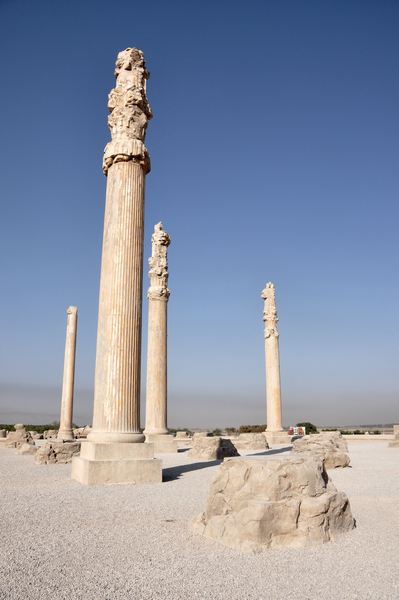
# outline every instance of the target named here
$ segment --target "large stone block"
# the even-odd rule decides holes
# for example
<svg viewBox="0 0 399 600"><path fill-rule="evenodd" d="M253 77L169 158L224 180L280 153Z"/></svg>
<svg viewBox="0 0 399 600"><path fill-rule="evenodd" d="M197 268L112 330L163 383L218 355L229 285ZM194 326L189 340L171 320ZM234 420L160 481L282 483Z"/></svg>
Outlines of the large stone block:
<svg viewBox="0 0 399 600"><path fill-rule="evenodd" d="M293 452L312 456L323 459L326 470L340 467L347 467L350 463L350 458L347 453L348 449L346 439L345 441L340 432L322 432L324 433L309 435L297 440L293 444Z"/></svg>
<svg viewBox="0 0 399 600"><path fill-rule="evenodd" d="M81 446L80 442L62 442L52 441L44 444L43 446L39 446L35 455L35 462L40 464L70 463L75 455L79 454Z"/></svg>
<svg viewBox="0 0 399 600"><path fill-rule="evenodd" d="M213 460L222 460L227 457L239 456L238 452L231 440L222 438L217 436L213 437L196 436L196 433L193 437L193 444L191 449L187 453L188 458L202 461Z"/></svg>
<svg viewBox="0 0 399 600"><path fill-rule="evenodd" d="M326 542L334 539L341 533L351 530L355 525L348 498L343 492L339 492L328 478L322 460L298 457L288 459L272 460L265 458L246 457L226 460L221 466L214 481L211 486L205 511L194 521L194 531L231 547L247 552L258 552L267 548L285 546L302 547L310 544Z"/></svg>
<svg viewBox="0 0 399 600"><path fill-rule="evenodd" d="M248 451L255 450L259 451L268 449L269 447L264 433L242 433L236 438L234 438L233 443L237 450L242 451Z"/></svg>
<svg viewBox="0 0 399 600"><path fill-rule="evenodd" d="M89 442L83 442L80 457L73 457L71 478L85 485L108 484L124 484L162 483L162 464L160 460L153 458L154 452L153 445L149 443L97 443Z"/></svg>

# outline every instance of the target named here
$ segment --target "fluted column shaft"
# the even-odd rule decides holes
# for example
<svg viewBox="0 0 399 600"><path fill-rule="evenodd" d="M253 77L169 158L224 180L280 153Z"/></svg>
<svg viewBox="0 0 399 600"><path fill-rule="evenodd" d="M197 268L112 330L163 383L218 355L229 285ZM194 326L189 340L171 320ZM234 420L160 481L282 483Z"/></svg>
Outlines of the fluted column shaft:
<svg viewBox="0 0 399 600"><path fill-rule="evenodd" d="M71 305L67 310L67 319L66 336L64 360L63 383L61 404L60 421L60 425L58 434L58 438L64 440L70 440L74 439L73 432L73 407L74 387L75 365L77 326L77 308Z"/></svg>
<svg viewBox="0 0 399 600"><path fill-rule="evenodd" d="M275 289L273 284L269 282L261 293L264 300L264 310L263 314L264 326L265 348L266 384L267 424L266 432L277 432L282 431L282 418L281 395L280 372L279 343L279 335L277 327L278 319L275 301Z"/></svg>
<svg viewBox="0 0 399 600"><path fill-rule="evenodd" d="M267 408L267 431L273 432L282 430L281 388L280 383L279 341L277 336L273 335L265 339L265 352L266 374L266 386Z"/></svg>
<svg viewBox="0 0 399 600"><path fill-rule="evenodd" d="M163 298L153 299L149 298L148 325L147 381L146 390L146 421L145 434L165 434L168 432L167 427L167 300L164 296Z"/></svg>
<svg viewBox="0 0 399 600"><path fill-rule="evenodd" d="M145 173L142 165L131 160L124 162L115 162L108 170L100 287L95 384L93 431L89 436L92 441L133 442L143 441L144 437L140 432L140 380L141 346L142 281L143 261L144 209L144 191Z"/></svg>

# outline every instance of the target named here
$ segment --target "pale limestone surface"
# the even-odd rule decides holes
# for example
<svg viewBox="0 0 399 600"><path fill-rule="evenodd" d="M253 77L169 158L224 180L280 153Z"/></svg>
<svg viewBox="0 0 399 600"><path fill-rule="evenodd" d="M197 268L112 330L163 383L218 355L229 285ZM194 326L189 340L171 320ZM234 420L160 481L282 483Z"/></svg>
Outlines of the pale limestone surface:
<svg viewBox="0 0 399 600"><path fill-rule="evenodd" d="M261 450L265 450L269 448L266 438L265 433L242 433L237 437L232 440L234 445L238 451Z"/></svg>
<svg viewBox="0 0 399 600"><path fill-rule="evenodd" d="M275 289L273 283L268 282L263 290L261 296L264 301L263 319L264 323L265 353L266 389L267 415L267 427L266 431L271 433L278 432L282 432L282 417L280 375L279 340L279 335L277 327L278 319L275 298Z"/></svg>
<svg viewBox="0 0 399 600"><path fill-rule="evenodd" d="M162 462L158 459L154 459L154 449L152 443L133 443L129 442L109 443L95 443L87 441L82 443L80 457L74 457L72 461L72 479L86 485L135 484L152 483L156 484L162 482Z"/></svg>
<svg viewBox="0 0 399 600"><path fill-rule="evenodd" d="M255 554L245 554L191 531L190 523L205 507L210 486L219 469L219 463L199 463L188 460L186 452L162 455L165 482L153 485L82 486L70 479L71 464L60 464L44 467L10 449L0 451L0 503L1 525L0 564L0 597L9 600L340 600L393 600L399 598L398 555L399 523L398 514L399 492L399 462L396 449L388 448L388 442L349 442L352 469L335 469L329 473L335 486L347 493L357 528L339 537L336 542L309 546L300 549L284 547ZM286 450L274 449L267 452L271 461L291 454Z"/></svg>
<svg viewBox="0 0 399 600"><path fill-rule="evenodd" d="M35 454L38 448L34 444L26 443L22 443L17 450L18 455L19 454L26 455L31 455Z"/></svg>
<svg viewBox="0 0 399 600"><path fill-rule="evenodd" d="M73 458L73 457L79 454L82 445L78 441L70 442L55 441L53 442L49 442L42 446L38 447L35 456L35 462L39 464L71 463Z"/></svg>
<svg viewBox="0 0 399 600"><path fill-rule="evenodd" d="M69 306L67 309L67 319L66 336L64 360L63 382L60 417L60 427L57 436L59 440L73 440L74 437L72 429L73 425L73 406L74 388L75 366L77 326L77 307Z"/></svg>
<svg viewBox="0 0 399 600"><path fill-rule="evenodd" d="M110 112L108 122L112 138L104 150L103 170L107 177L107 185L101 269L95 376L93 429L89 434L82 453L73 460L72 478L84 484L153 482L161 480L161 461L153 459L153 446L146 443L145 458L141 449L129 449L127 444L139 445L145 439L140 429L140 396L142 293L145 175L150 170L149 156L144 144L147 122L152 116L146 94L146 82L149 76L142 51L132 48L128 48L118 54L115 71L116 85L109 95L108 107ZM90 452L92 445L97 443L107 447L100 460L95 451Z"/></svg>
<svg viewBox="0 0 399 600"><path fill-rule="evenodd" d="M146 441L154 443L154 452L177 452L177 444L172 436L168 436L167 421L167 305L170 293L168 286L168 273L167 252L170 241L169 234L163 229L162 222L155 225L152 237L152 254L149 260L149 272L150 284L147 295L148 301L148 327L146 405L146 423L144 433L146 437Z"/></svg>
<svg viewBox="0 0 399 600"><path fill-rule="evenodd" d="M326 469L333 469L339 467L347 467L350 463L350 458L348 454L348 448L346 440L343 439L340 432L323 432L323 433L306 436L293 442L293 452L297 454L319 457L323 460Z"/></svg>
<svg viewBox="0 0 399 600"><path fill-rule="evenodd" d="M222 460L227 457L240 456L231 440L215 436L213 437L208 437L194 434L192 448L187 453L188 458L192 460L204 461L211 460Z"/></svg>
<svg viewBox="0 0 399 600"><path fill-rule="evenodd" d="M315 543L321 543L336 539L339 534L353 529L354 523L348 498L343 492L338 492L328 477L321 460L298 458L284 459L271 461L267 459L261 460L248 458L228 459L222 464L216 477L211 486L205 511L194 521L194 530L198 533L244 552L258 552L265 549L286 546L301 547Z"/></svg>

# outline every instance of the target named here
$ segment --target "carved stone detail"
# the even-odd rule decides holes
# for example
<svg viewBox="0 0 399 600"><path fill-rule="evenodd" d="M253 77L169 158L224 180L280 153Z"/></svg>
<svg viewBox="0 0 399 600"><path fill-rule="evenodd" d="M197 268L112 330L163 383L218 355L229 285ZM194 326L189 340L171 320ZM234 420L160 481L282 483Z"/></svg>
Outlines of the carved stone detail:
<svg viewBox="0 0 399 600"><path fill-rule="evenodd" d="M167 232L164 230L161 222L154 226L154 231L152 235L152 255L149 259L150 271L149 269L150 286L148 290L147 296L149 300L168 300L171 291L167 288L168 280L167 249L170 243L170 237Z"/></svg>
<svg viewBox="0 0 399 600"><path fill-rule="evenodd" d="M275 292L274 283L268 282L262 292L261 297L265 300L264 307L263 316L263 320L265 324L264 334L266 339L272 336L278 337L279 335L277 327L278 318L275 301Z"/></svg>
<svg viewBox="0 0 399 600"><path fill-rule="evenodd" d="M109 112L108 123L112 140L105 146L103 161L103 172L107 173L112 164L123 161L135 161L142 165L146 173L150 170L150 161L148 152L144 144L147 125L152 116L151 109L146 96L146 81L149 77L149 73L146 68L143 53L135 48L128 48L118 54L115 67L116 86L110 91L108 99L108 106Z"/></svg>

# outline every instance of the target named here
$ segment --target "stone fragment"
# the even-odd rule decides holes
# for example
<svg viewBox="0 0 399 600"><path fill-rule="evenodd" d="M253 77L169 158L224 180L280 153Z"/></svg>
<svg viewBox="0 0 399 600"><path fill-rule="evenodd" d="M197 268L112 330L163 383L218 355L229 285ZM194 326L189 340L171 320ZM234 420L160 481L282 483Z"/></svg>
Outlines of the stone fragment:
<svg viewBox="0 0 399 600"><path fill-rule="evenodd" d="M233 442L235 447L240 451L261 450L265 450L269 448L266 438L265 433L241 433Z"/></svg>
<svg viewBox="0 0 399 600"><path fill-rule="evenodd" d="M265 549L284 546L301 547L316 543L321 543L333 540L341 533L351 530L355 525L348 498L344 493L338 491L329 479L321 460L299 457L288 459L273 460L248 457L227 460L221 466L211 486L205 511L194 521L194 530L198 533L222 543L227 546L246 552L258 552Z"/></svg>
<svg viewBox="0 0 399 600"><path fill-rule="evenodd" d="M82 427L73 429L73 434L75 439L78 439L87 438L88 434L91 432L92 428L89 426L86 426Z"/></svg>
<svg viewBox="0 0 399 600"><path fill-rule="evenodd" d="M20 446L17 450L17 454L28 455L34 454L37 452L37 448L34 444L24 443L20 445Z"/></svg>
<svg viewBox="0 0 399 600"><path fill-rule="evenodd" d="M222 460L227 457L239 456L237 450L231 441L231 440L222 438L217 436L213 437L196 436L196 433L193 437L193 443L192 448L188 451L187 456L192 459L203 461L212 460Z"/></svg>
<svg viewBox="0 0 399 600"><path fill-rule="evenodd" d="M52 441L38 448L35 457L35 461L39 464L71 463L73 457L79 454L81 445L81 443L77 441L73 442L64 442Z"/></svg>
<svg viewBox="0 0 399 600"><path fill-rule="evenodd" d="M29 431L29 433L32 439L34 440L43 439L43 434L40 433L32 430L33 431Z"/></svg>
<svg viewBox="0 0 399 600"><path fill-rule="evenodd" d="M58 434L58 430L54 429L44 430L43 437L45 439L56 439Z"/></svg>
<svg viewBox="0 0 399 600"><path fill-rule="evenodd" d="M198 438L209 437L210 437L210 435L208 431L202 431L200 432L195 432L193 435L193 440Z"/></svg>
<svg viewBox="0 0 399 600"><path fill-rule="evenodd" d="M323 460L326 469L330 469L340 467L347 467L350 463L350 458L347 453L348 449L346 440L342 436L340 432L324 432L322 433L309 435L297 440L293 444L293 452L314 456Z"/></svg>
<svg viewBox="0 0 399 600"><path fill-rule="evenodd" d="M0 432L0 438L5 438L6 436L6 431L5 429L1 429Z"/></svg>
<svg viewBox="0 0 399 600"><path fill-rule="evenodd" d="M31 436L26 430L23 424L15 424L14 427L15 431L9 431L6 438L2 438L1 443L1 447L10 448L19 448L22 444L31 442L32 440Z"/></svg>
<svg viewBox="0 0 399 600"><path fill-rule="evenodd" d="M186 431L176 431L176 436L175 434L176 440L181 441L190 440L191 438Z"/></svg>

